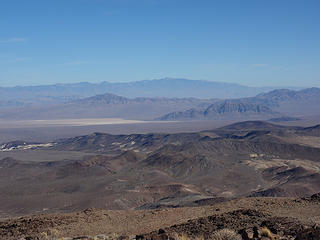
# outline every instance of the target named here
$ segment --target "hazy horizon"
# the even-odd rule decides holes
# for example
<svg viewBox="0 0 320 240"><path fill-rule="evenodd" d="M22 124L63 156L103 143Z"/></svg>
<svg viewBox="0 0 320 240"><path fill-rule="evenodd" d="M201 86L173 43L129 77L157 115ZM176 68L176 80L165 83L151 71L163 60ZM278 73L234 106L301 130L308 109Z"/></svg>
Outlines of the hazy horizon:
<svg viewBox="0 0 320 240"><path fill-rule="evenodd" d="M113 83L134 83L148 81L168 80L182 80L195 81L210 82L226 84L235 84L248 87L257 88L272 88L279 89L284 88L299 89L316 87L320 87L320 86L309 85L302 85L298 86L290 85L280 85L276 86L272 85L248 85L235 82L227 82L211 80L203 79L178 78L165 77L163 78L149 79L121 81L110 81L106 80L98 81L90 81L68 82L62 82L48 83L32 84L26 85L28 84L4 85L0 85L0 88L5 88L24 87L28 87L45 86L64 85L68 85L85 83L92 84Z"/></svg>

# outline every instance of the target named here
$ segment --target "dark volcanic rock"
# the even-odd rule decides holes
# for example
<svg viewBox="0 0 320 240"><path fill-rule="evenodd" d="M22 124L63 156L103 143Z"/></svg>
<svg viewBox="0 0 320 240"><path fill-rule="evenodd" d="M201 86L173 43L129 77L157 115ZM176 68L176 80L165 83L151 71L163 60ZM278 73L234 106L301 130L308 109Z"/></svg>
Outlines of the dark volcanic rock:
<svg viewBox="0 0 320 240"><path fill-rule="evenodd" d="M303 230L297 234L297 235L295 239L296 240L320 240L320 228L308 228L310 229Z"/></svg>
<svg viewBox="0 0 320 240"><path fill-rule="evenodd" d="M283 237L280 239L291 239L296 236L299 236L301 240L308 239L303 236L312 236L318 232L314 230L304 231L303 225L299 222L291 218L281 217L272 217L267 214L255 210L247 209L244 210L239 210L231 212L188 221L187 223L172 226L166 229L165 228L166 236L182 235L186 235L192 239L196 239L198 237L202 237L205 239L210 239L216 231L223 229L230 229L239 233L244 240L249 240L248 232L251 232L257 239L261 239L260 232L265 227L269 229L274 236ZM143 239L160 239L161 234L154 232L146 235L145 234ZM317 238L309 238L312 239L319 239Z"/></svg>

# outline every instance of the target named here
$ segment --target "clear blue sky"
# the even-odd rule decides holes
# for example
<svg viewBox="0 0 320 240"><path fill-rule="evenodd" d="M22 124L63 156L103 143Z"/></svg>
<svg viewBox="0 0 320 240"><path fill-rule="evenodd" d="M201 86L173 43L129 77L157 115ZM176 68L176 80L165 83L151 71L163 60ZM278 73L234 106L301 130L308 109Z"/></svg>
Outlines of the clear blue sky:
<svg viewBox="0 0 320 240"><path fill-rule="evenodd" d="M0 86L49 84L54 83L68 83L84 81L92 82L109 81L113 82L132 81L166 77L178 77L216 81L233 82L253 86L320 86L320 0L314 0L139 0L0 0Z"/></svg>

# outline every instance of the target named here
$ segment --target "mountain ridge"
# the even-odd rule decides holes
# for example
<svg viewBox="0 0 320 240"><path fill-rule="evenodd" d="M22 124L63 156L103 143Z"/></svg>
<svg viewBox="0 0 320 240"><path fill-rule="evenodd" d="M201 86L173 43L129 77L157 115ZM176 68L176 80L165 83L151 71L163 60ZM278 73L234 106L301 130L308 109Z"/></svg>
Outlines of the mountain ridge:
<svg viewBox="0 0 320 240"><path fill-rule="evenodd" d="M117 95L125 96L129 98L144 97L171 97L182 98L186 97L203 98L223 98L246 97L253 96L259 93L275 89L275 87L250 87L234 83L227 83L215 81L196 80L192 80L180 78L164 78L160 79L146 80L131 82L107 82L93 83L85 82L65 84L30 86L0 87L0 106L23 106L45 104L65 103L71 100L75 100L101 94L108 92Z"/></svg>
<svg viewBox="0 0 320 240"><path fill-rule="evenodd" d="M278 89L265 93L261 93L253 97L221 99L213 98L201 99L190 97L186 98L148 97L137 97L131 98L124 95L119 95L111 93L105 93L80 99L76 99L70 100L64 103L39 106L33 106L14 108L0 108L0 119L26 119L64 119L68 118L72 119L83 118L117 118L141 120L183 121L188 120L232 120L236 121L251 120L265 120L272 119L275 121L299 121L305 116L316 115L320 115L320 110L317 103L320 102L320 88L310 88L297 91L286 89Z"/></svg>
<svg viewBox="0 0 320 240"><path fill-rule="evenodd" d="M290 120L289 114L297 115L305 111L309 114L311 112L320 113L317 103L320 101L320 88L309 88L297 91L286 89L278 89L265 93L261 93L254 97L234 99L230 99L218 101L210 105L205 108L201 107L191 108L183 111L173 112L169 113L158 118L155 119L160 120L188 120L209 119L213 119L227 117L231 116L222 116L226 113L233 113L232 117L240 117L248 119L256 117L260 120L283 118L284 120L286 118ZM306 107L302 108L304 104Z"/></svg>

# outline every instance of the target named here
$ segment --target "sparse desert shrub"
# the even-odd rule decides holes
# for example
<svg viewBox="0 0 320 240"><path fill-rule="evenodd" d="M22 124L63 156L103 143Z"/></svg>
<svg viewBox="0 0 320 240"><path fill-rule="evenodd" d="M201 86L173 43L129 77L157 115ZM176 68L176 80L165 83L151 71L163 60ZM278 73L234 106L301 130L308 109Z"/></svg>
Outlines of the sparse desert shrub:
<svg viewBox="0 0 320 240"><path fill-rule="evenodd" d="M171 233L170 232L170 237L176 240L179 240L180 238L179 234L175 232Z"/></svg>
<svg viewBox="0 0 320 240"><path fill-rule="evenodd" d="M268 228L265 227L261 229L261 234L260 232L261 237L267 237L272 240L274 239L274 237L271 232Z"/></svg>
<svg viewBox="0 0 320 240"><path fill-rule="evenodd" d="M204 237L203 236L199 236L194 239L195 240L204 240Z"/></svg>
<svg viewBox="0 0 320 240"><path fill-rule="evenodd" d="M41 232L38 236L39 240L63 240L63 238L58 238L58 234L59 234L58 230L54 229L50 229L45 232Z"/></svg>
<svg viewBox="0 0 320 240"><path fill-rule="evenodd" d="M189 238L187 234L183 233L181 235L180 234L178 239L181 240L189 240Z"/></svg>
<svg viewBox="0 0 320 240"><path fill-rule="evenodd" d="M47 233L45 232L41 232L39 238L41 240L48 240L49 238Z"/></svg>
<svg viewBox="0 0 320 240"><path fill-rule="evenodd" d="M179 234L175 232L174 233L170 233L169 238L169 239L182 240L204 240L204 237L203 236L191 237L190 237L186 234L185 233Z"/></svg>
<svg viewBox="0 0 320 240"><path fill-rule="evenodd" d="M241 236L232 230L228 229L223 229L221 230L220 230L214 233L212 237L212 240L241 240Z"/></svg>
<svg viewBox="0 0 320 240"><path fill-rule="evenodd" d="M114 233L113 233L109 235L104 239L111 240L115 240L119 238L118 234Z"/></svg>

